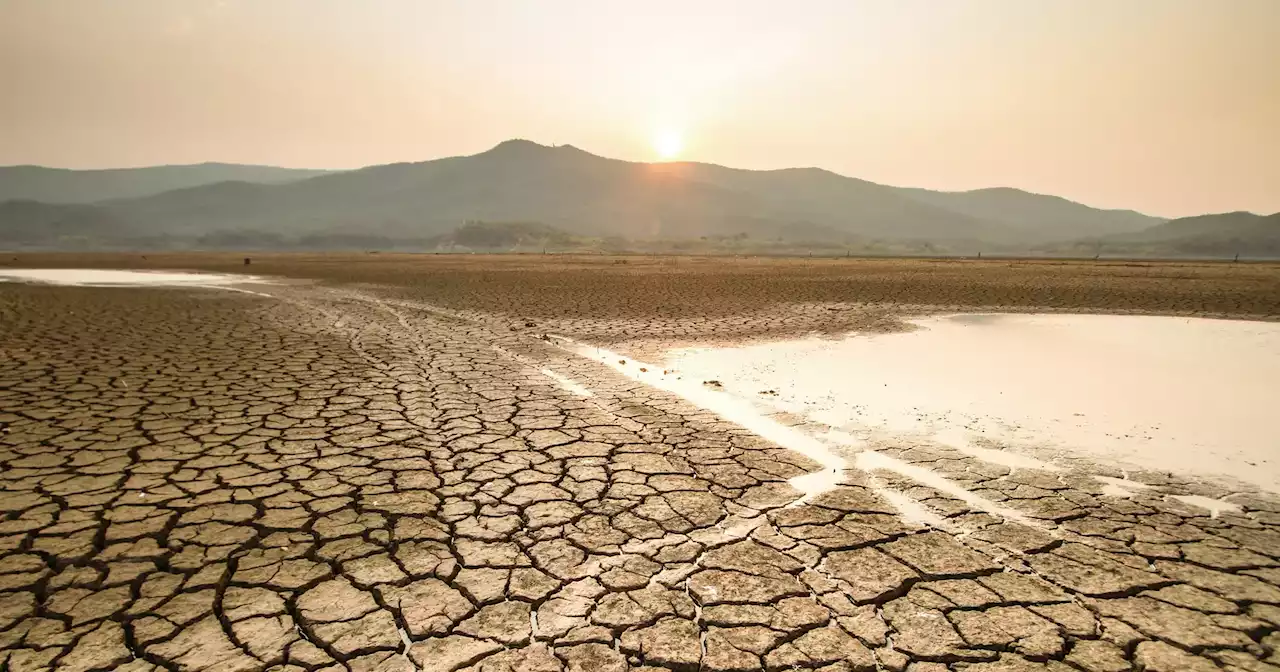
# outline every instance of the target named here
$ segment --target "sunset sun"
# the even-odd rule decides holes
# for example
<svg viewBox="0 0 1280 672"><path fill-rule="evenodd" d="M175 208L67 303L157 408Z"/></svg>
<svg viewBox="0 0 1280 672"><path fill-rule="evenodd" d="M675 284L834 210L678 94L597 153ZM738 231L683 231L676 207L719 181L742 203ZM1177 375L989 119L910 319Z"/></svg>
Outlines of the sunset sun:
<svg viewBox="0 0 1280 672"><path fill-rule="evenodd" d="M670 130L664 130L658 132L653 139L653 146L655 151L660 158L668 160L676 158L681 152L683 148L683 140L681 136L678 132Z"/></svg>

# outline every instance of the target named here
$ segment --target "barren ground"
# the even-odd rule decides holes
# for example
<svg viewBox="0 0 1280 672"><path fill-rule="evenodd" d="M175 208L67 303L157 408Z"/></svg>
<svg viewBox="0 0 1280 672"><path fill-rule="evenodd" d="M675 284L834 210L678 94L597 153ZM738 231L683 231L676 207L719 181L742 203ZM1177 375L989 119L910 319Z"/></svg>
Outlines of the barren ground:
<svg viewBox="0 0 1280 672"><path fill-rule="evenodd" d="M650 669L1008 670L1269 670L1280 663L1280 503L1273 495L1142 472L1124 497L1081 464L1059 472L1007 468L932 445L889 446L836 489L804 502L787 482L818 465L687 402L576 356L540 337L548 332L648 357L671 345L898 327L904 314L972 309L1102 311L1280 320L1280 266L1206 264L625 258L256 255L247 269L235 255L20 255L2 257L4 265L241 271L300 279L256 288L270 297L213 290L55 287L0 284L0 670L557 670L593 672ZM943 519L929 526L909 521L885 493L928 507Z"/></svg>

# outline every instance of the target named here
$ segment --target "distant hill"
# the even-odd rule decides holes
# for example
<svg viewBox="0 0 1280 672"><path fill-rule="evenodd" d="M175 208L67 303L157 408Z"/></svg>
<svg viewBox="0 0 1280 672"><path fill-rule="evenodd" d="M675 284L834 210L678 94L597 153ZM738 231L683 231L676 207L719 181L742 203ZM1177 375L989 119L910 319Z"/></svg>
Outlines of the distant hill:
<svg viewBox="0 0 1280 672"><path fill-rule="evenodd" d="M1111 236L1100 240L1107 250L1144 250L1163 253L1228 257L1237 254L1254 257L1280 257L1280 213L1265 216L1246 212L1231 212L1174 219L1135 233Z"/></svg>
<svg viewBox="0 0 1280 672"><path fill-rule="evenodd" d="M1051 241L1136 232L1161 223L1166 220L1129 210L1112 210L1096 209L1056 196L1036 194L1012 188L990 188L961 192L943 192L904 187L901 191L922 202L975 218L1014 227L1027 239Z"/></svg>
<svg viewBox="0 0 1280 672"><path fill-rule="evenodd" d="M27 200L11 200L0 203L0 240L12 244L38 246L78 246L77 242L92 243L129 236L128 227L104 209L90 205L68 204L53 204Z"/></svg>
<svg viewBox="0 0 1280 672"><path fill-rule="evenodd" d="M144 197L172 190L229 181L240 181L273 184L313 177L330 171L302 169L290 169L266 166L207 163L194 165L164 166L124 169L75 170L30 166L0 167L0 201L19 199L56 203L89 203L112 199Z"/></svg>
<svg viewBox="0 0 1280 672"><path fill-rule="evenodd" d="M168 246L192 246L289 248L467 246L448 238L466 222L534 222L576 240L629 240L653 250L654 240L732 241L737 250L814 246L899 251L1022 249L1045 241L1082 239L1132 233L1163 221L1128 211L1100 210L1062 199L1005 188L952 193L886 186L813 168L754 171L693 162L643 163L604 158L570 146L546 146L514 139L475 155L319 174L246 166L165 167L122 172L132 175L153 171L173 181L173 171L194 171L210 181L183 185L156 193L95 201L95 211L78 211L77 217L105 222L100 233L127 232L129 245L161 240ZM0 231L20 228L29 209L9 208ZM44 199L52 204L90 197L69 187ZM0 194L27 192L8 182L14 173L0 172ZM0 244L17 242L0 235Z"/></svg>
<svg viewBox="0 0 1280 672"><path fill-rule="evenodd" d="M807 232L807 238L821 239L835 232L865 238L932 240L1012 240L1018 237L1017 231L1005 225L922 202L893 188L815 168L802 168L762 171L741 170L700 163L653 163L649 170L677 179L699 182L751 199L757 213L775 213L771 218L820 228Z"/></svg>
<svg viewBox="0 0 1280 672"><path fill-rule="evenodd" d="M466 221L536 221L578 235L636 238L684 238L745 232L758 237L787 237L792 229L832 240L847 235L858 223L859 212L849 212L842 222L812 222L802 213L780 211L752 193L676 175L656 164L634 163L602 158L569 146L547 147L524 141L507 141L482 154L423 162L385 165L279 185L224 183L168 192L153 197L115 201L103 205L114 214L147 228L164 229L178 234L200 232L231 226L273 230L282 234L355 230L399 237L433 236L452 230ZM903 221L902 234L911 235L912 223Z"/></svg>
<svg viewBox="0 0 1280 672"><path fill-rule="evenodd" d="M536 221L579 235L644 239L736 235L764 238L831 240L882 238L888 239L1017 241L1025 238L1020 227L928 203L900 190L815 169L751 171L697 163L639 163L603 158L569 146L549 147L514 139L477 155L415 163L383 165L278 185L222 183L174 191L146 198L115 201L106 205L117 216L149 228L164 227L172 232L205 231L229 226L268 229L283 234L354 229L395 236L437 235L468 221Z"/></svg>

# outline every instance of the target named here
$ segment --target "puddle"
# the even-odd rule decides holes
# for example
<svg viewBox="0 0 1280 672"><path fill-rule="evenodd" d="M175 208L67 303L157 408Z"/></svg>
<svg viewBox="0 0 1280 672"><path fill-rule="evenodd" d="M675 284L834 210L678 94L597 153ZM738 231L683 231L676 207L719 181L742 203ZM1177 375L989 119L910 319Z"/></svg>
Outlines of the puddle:
<svg viewBox="0 0 1280 672"><path fill-rule="evenodd" d="M1060 471L1057 466L1026 455L1006 450L982 447L973 443L969 432L958 428L948 428L934 433L932 438L935 443L950 447L982 461L1008 467L1013 470L1024 469L1047 471Z"/></svg>
<svg viewBox="0 0 1280 672"><path fill-rule="evenodd" d="M930 508L901 492L881 486L874 486L873 490L898 510L899 516L904 522L949 531L956 531L955 526Z"/></svg>
<svg viewBox="0 0 1280 672"><path fill-rule="evenodd" d="M1101 492L1104 495L1121 498L1130 498L1136 495L1139 491L1149 489L1149 485L1139 482L1125 479L1096 475L1092 477L1102 484Z"/></svg>
<svg viewBox="0 0 1280 672"><path fill-rule="evenodd" d="M886 487L872 473L880 470L895 473L967 503L973 508L1030 526L1045 527L1044 523L969 491L961 485L929 469L865 448L865 443L856 437L833 430L820 438L783 424L769 415L769 409L750 399L740 398L724 391L721 381L688 375L688 370L677 374L626 357L605 349L578 343L563 337L555 337L563 346L579 355L602 363L634 380L676 395L783 447L801 454L819 464L821 469L789 479L788 483L802 494L791 506L799 506L843 483L845 470L852 467L872 474L870 487L898 509L900 517L908 522L948 529L952 526L935 512L905 494ZM836 452L834 446L853 456L853 464Z"/></svg>
<svg viewBox="0 0 1280 672"><path fill-rule="evenodd" d="M589 389L573 380L555 372L548 368L542 368L539 372L555 381L561 388L573 394L583 397L593 397L594 393Z"/></svg>
<svg viewBox="0 0 1280 672"><path fill-rule="evenodd" d="M837 340L815 338L734 348L677 350L670 353L667 365L680 370L687 381L719 380L718 394L792 413L861 441L926 436L976 457L1018 468L1051 469L1055 467L1018 451L1086 457L1095 462L1200 476L1224 476L1280 492L1280 461L1271 421L1280 370L1280 323L1137 316L1011 314L935 317L913 321L919 329L906 333L859 335Z"/></svg>
<svg viewBox="0 0 1280 672"><path fill-rule="evenodd" d="M973 493L961 485L927 468L906 462L890 456L870 450L865 450L857 454L855 461L857 468L867 471L883 470L896 473L967 504L973 509L983 511L1011 521L1034 527L1044 527L1045 523L1028 517L1020 512Z"/></svg>
<svg viewBox="0 0 1280 672"><path fill-rule="evenodd" d="M173 287L214 288L265 296L267 295L231 286L251 283L263 284L269 281L257 276L230 274L195 273L187 272L85 269L23 269L1 268L0 273L0 282L24 282L65 286L110 287Z"/></svg>
<svg viewBox="0 0 1280 672"><path fill-rule="evenodd" d="M665 371L661 367L637 361L605 349L578 343L563 337L555 337L562 345L580 356L600 362L634 380L676 395L781 446L799 453L819 464L819 470L793 478L788 482L803 494L796 504L806 502L820 494L834 488L844 480L843 471L847 466L846 461L830 449L827 444L803 432L787 426L764 414L749 400L739 398L721 391L719 384L708 384L703 379L690 377L686 372L677 373Z"/></svg>
<svg viewBox="0 0 1280 672"><path fill-rule="evenodd" d="M1204 509L1210 512L1212 518L1216 518L1223 513L1241 513L1242 507L1234 503L1198 495L1173 495L1170 498L1191 506Z"/></svg>

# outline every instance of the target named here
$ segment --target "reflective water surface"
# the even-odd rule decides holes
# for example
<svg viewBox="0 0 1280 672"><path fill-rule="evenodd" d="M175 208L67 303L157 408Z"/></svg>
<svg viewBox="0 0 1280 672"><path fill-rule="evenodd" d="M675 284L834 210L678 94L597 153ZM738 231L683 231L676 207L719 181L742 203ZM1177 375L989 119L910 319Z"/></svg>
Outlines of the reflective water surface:
<svg viewBox="0 0 1280 672"><path fill-rule="evenodd" d="M1030 468L1053 468L1038 457L1057 454L1085 456L1100 463L1237 479L1280 491L1280 432L1274 431L1277 395L1280 391L1280 323L1136 316L1008 314L934 317L915 320L916 331L832 339L816 338L729 348L672 351L666 366L678 369L686 380L717 380L724 392L756 406L799 416L855 442L891 441L896 437L920 437L965 451L981 459Z"/></svg>
<svg viewBox="0 0 1280 672"><path fill-rule="evenodd" d="M30 282L47 284L93 286L212 286L259 282L264 280L255 276L186 272L86 269L22 269L0 268L0 281Z"/></svg>

